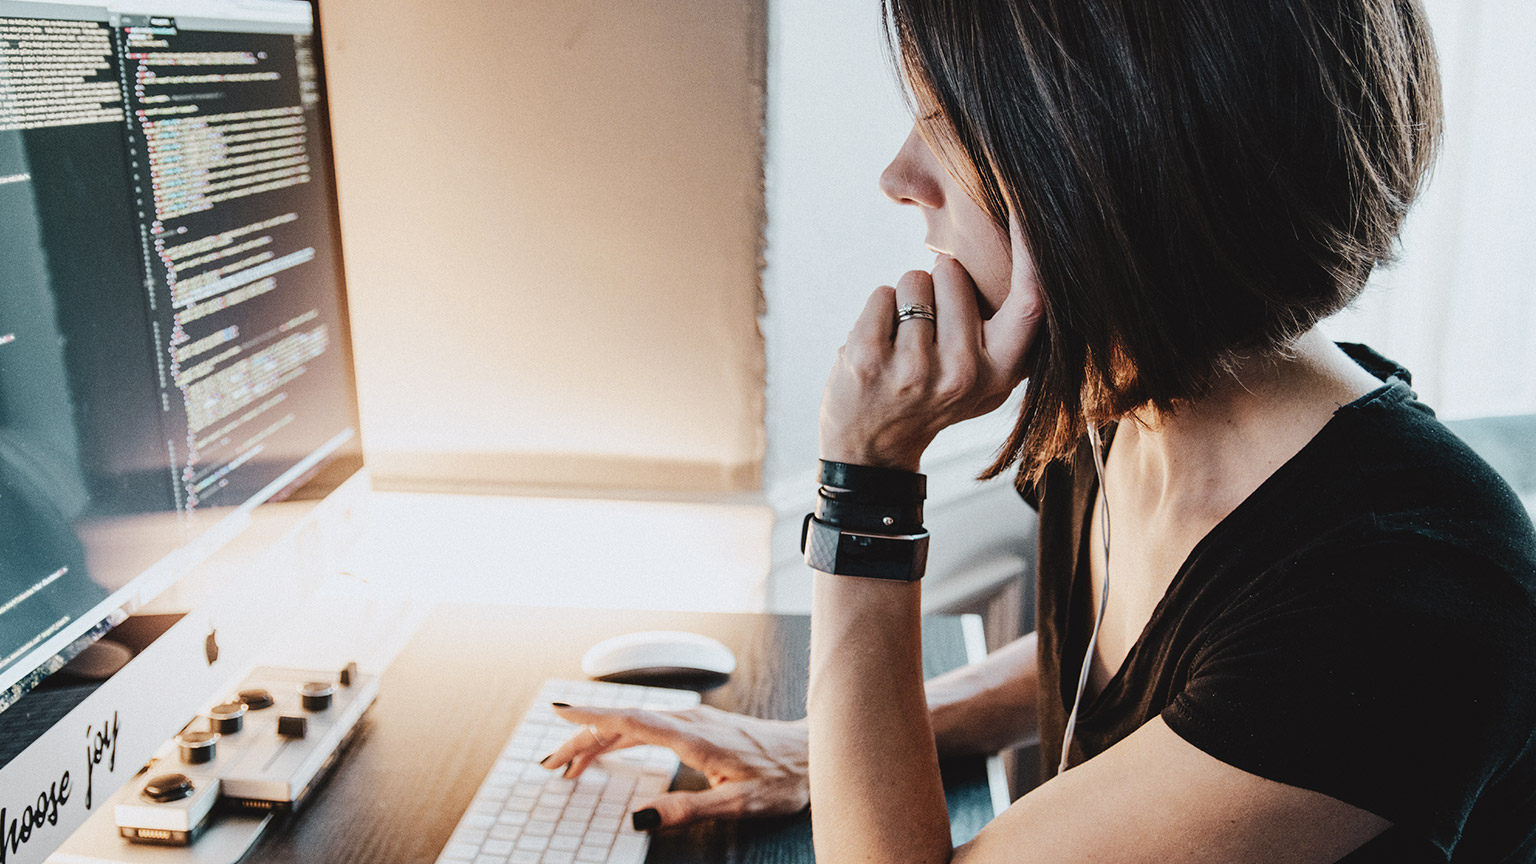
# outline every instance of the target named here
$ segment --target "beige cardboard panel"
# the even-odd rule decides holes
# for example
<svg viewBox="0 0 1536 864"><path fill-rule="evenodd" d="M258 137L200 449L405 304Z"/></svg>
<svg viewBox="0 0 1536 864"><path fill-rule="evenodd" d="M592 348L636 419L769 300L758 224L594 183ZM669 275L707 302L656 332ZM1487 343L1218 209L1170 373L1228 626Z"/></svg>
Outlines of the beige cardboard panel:
<svg viewBox="0 0 1536 864"><path fill-rule="evenodd" d="M763 446L763 350L757 325L762 198L763 0L676 0L660 3L474 0L326 0L323 15L365 440L381 481L396 475L430 485L435 454L563 454L645 464L676 462L710 466L702 475L755 478ZM518 460L480 459L486 470L509 470Z"/></svg>
<svg viewBox="0 0 1536 864"><path fill-rule="evenodd" d="M698 461L604 456L564 453L406 452L379 454L371 464L375 488L383 491L444 492L471 494L531 494L549 496L583 496L599 492L611 494L616 490L637 490L645 497L717 500L728 493L759 488L762 481L760 460L730 464Z"/></svg>

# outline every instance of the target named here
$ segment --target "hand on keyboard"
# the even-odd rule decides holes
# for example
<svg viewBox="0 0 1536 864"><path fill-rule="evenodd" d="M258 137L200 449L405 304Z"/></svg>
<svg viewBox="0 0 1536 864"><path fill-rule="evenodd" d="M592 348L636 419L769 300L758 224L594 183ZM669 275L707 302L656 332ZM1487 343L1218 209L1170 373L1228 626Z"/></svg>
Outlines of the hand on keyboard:
<svg viewBox="0 0 1536 864"><path fill-rule="evenodd" d="M653 711L631 708L555 707L558 717L584 727L540 763L550 770L564 769L564 776L575 779L602 753L640 745L660 745L673 751L686 764L704 774L712 787L706 791L665 793L647 803L633 801L636 810L656 809L660 826L669 827L706 819L785 815L802 811L809 803L808 764L808 732L804 721L774 721L725 712L706 706L677 711Z"/></svg>

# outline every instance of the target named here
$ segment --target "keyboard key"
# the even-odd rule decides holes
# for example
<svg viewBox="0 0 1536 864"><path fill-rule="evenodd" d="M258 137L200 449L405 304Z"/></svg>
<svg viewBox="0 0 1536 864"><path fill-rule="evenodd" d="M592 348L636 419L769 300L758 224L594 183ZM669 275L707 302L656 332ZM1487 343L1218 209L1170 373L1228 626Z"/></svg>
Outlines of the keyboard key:
<svg viewBox="0 0 1536 864"><path fill-rule="evenodd" d="M599 792L606 782L606 775L602 776L598 776L594 771L589 770L582 775L576 782L576 790L583 793L594 794Z"/></svg>
<svg viewBox="0 0 1536 864"><path fill-rule="evenodd" d="M652 798L666 791L670 786L670 779L651 775L643 778L637 782L634 793L635 798Z"/></svg>
<svg viewBox="0 0 1536 864"><path fill-rule="evenodd" d="M642 835L626 834L616 838L608 859L609 864L639 864L643 861L648 838Z"/></svg>
<svg viewBox="0 0 1536 864"><path fill-rule="evenodd" d="M516 848L522 850L541 852L547 848L549 838L540 836L531 836L525 835L516 842Z"/></svg>
<svg viewBox="0 0 1536 864"><path fill-rule="evenodd" d="M595 818L591 823L588 830L594 833L612 834L617 832L621 824L621 819L617 818Z"/></svg>
<svg viewBox="0 0 1536 864"><path fill-rule="evenodd" d="M478 847L486 838L488 831L481 829L461 828L457 829L453 834L450 842L453 843L469 845Z"/></svg>
<svg viewBox="0 0 1536 864"><path fill-rule="evenodd" d="M536 760L569 739L580 727L556 717L547 703L555 700L598 707L644 706L655 711L694 707L699 698L693 693L599 682L577 682L548 680L493 763L439 858L440 864L642 864L650 837L631 830L627 812L635 796L654 796L668 788L679 761L668 749L648 745L604 755L578 779L567 779L538 765Z"/></svg>

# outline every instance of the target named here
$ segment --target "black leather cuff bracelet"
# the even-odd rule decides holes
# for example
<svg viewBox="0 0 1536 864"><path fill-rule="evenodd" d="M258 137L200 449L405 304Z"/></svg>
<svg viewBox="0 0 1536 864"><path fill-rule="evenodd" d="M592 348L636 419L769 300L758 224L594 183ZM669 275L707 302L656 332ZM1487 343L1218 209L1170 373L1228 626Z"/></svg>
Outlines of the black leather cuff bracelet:
<svg viewBox="0 0 1536 864"><path fill-rule="evenodd" d="M819 482L825 487L831 487L838 499L853 499L867 503L920 502L926 498L926 478L924 474L898 469L857 465L826 460L820 460Z"/></svg>
<svg viewBox="0 0 1536 864"><path fill-rule="evenodd" d="M902 535L923 533L923 506L921 502L892 505L881 503L868 503L839 496L824 487L818 496L815 518L825 524L842 529L873 534Z"/></svg>

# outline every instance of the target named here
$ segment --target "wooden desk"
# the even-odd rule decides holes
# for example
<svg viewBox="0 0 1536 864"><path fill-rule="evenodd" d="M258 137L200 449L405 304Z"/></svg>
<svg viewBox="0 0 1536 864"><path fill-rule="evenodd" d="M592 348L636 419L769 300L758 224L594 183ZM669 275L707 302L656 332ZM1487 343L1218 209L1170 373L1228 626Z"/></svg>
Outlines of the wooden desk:
<svg viewBox="0 0 1536 864"><path fill-rule="evenodd" d="M606 637L643 629L687 629L717 638L737 652L738 670L726 684L704 693L705 702L720 708L780 719L803 718L809 659L809 618L794 616L628 612L443 605L430 616L382 678L381 692L359 740L303 812L275 823L246 860L263 864L322 862L329 864L432 864L544 678L580 677L579 660L586 648ZM656 833L648 860L654 862L812 862L809 814L773 820L715 823ZM967 839L994 814L984 759L955 760L945 766L952 824L958 839ZM968 662L961 618L945 616L926 619L925 671L931 676ZM703 778L685 768L675 788L704 788Z"/></svg>

